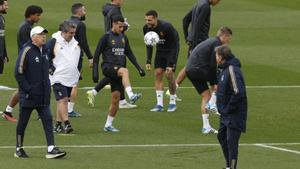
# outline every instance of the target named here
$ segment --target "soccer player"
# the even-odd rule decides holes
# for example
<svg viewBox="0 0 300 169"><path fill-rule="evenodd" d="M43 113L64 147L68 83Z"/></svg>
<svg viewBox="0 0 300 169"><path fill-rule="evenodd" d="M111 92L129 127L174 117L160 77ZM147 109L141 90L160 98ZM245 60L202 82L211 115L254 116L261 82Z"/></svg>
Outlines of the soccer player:
<svg viewBox="0 0 300 169"><path fill-rule="evenodd" d="M223 44L228 44L232 36L232 32L230 28L226 27L221 27L218 31L216 37L213 37L206 40L197 45L193 51L188 59L186 66L186 72L187 76L190 80L201 97L202 95L201 109L202 113L203 125L202 132L203 134L214 133L216 134L218 131L212 128L209 122L209 114L206 108L207 103L211 97L211 93L207 83L209 82L211 86L212 91L216 91L217 87L217 70L215 52L214 48Z"/></svg>
<svg viewBox="0 0 300 169"><path fill-rule="evenodd" d="M188 57L193 49L200 43L205 40L208 39L209 35L210 24L211 10L211 6L213 6L217 5L220 1L221 0L198 0L198 1L193 7L185 16L182 21L185 40L187 45L188 45ZM185 68L181 69L175 81L176 83L176 89L178 88L180 84L185 80L186 74ZM180 99L176 96L177 101L181 101L181 99ZM166 94L169 95L169 91L167 91ZM215 93L213 93L213 96L215 96ZM189 30L188 32L189 28L190 26L190 32Z"/></svg>
<svg viewBox="0 0 300 169"><path fill-rule="evenodd" d="M104 18L104 26L105 32L107 32L111 30L112 24L112 17L119 15L121 15L122 17L121 7L123 3L123 0L111 0L111 3L108 3L103 6L103 13L102 11ZM95 97L100 90L110 83L110 79L106 77L104 77L94 88L94 89L87 91L88 104L92 106L94 106L94 103ZM137 105L131 104L126 101L125 96L124 89L122 93L121 91L119 106L119 108L133 108L137 107ZM129 25L124 18L125 22L123 33L127 30ZM126 67L126 61L124 66Z"/></svg>
<svg viewBox="0 0 300 169"><path fill-rule="evenodd" d="M113 121L117 113L120 98L120 94L124 88L128 96L131 103L135 103L141 97L141 93L133 93L130 82L128 69L124 67L125 61L127 56L132 63L136 68L141 76L146 76L144 71L137 62L135 57L131 50L127 36L123 34L124 20L123 16L117 15L112 18L112 27L111 31L107 32L103 35L99 41L97 48L94 55L93 76L93 81L97 82L99 78L98 71L99 57L101 53L103 60L101 65L103 74L110 79L112 98L108 113L107 120L104 127L104 131L111 132L116 132L120 131L113 126Z"/></svg>
<svg viewBox="0 0 300 169"><path fill-rule="evenodd" d="M49 56L53 65L52 69L54 70L52 76L50 76L51 85L53 86L54 95L55 95L57 103L57 109L56 124L54 130L54 132L67 134L72 132L73 130L68 118L68 101L70 97L71 93L73 87L77 85L79 79L80 73L78 67L80 56L81 50L77 42L74 37L76 30L76 25L69 21L64 21L59 28L62 30L57 32L52 35L53 38L48 41L47 46L49 50ZM62 122L65 124L64 129L62 126Z"/></svg>
<svg viewBox="0 0 300 169"><path fill-rule="evenodd" d="M17 124L16 135L16 151L14 156L18 158L27 158L28 156L23 148L23 144L25 132L31 114L34 109L38 112L41 119L43 127L46 137L48 146L47 151L46 158L50 159L62 157L66 155L66 152L60 150L55 146L54 141L52 121L52 115L50 109L50 97L51 89L49 77L49 62L46 49L44 45L46 41L46 36L47 30L40 26L36 26L30 31L30 35L32 42L28 43L20 52L16 63L15 70L15 77L18 83L19 89L20 100L19 109L19 119Z"/></svg>
<svg viewBox="0 0 300 169"><path fill-rule="evenodd" d="M154 67L155 69L155 85L157 100L157 104L149 111L158 112L164 111L163 104L163 76L165 75L168 81L168 85L170 90L170 99L169 103L168 112L174 112L176 109L175 90L176 88L174 76L174 73L176 69L177 60L179 49L179 38L178 33L174 27L170 23L158 19L158 13L154 10L149 10L145 15L145 19L146 23L143 28L144 36L147 32L152 31L156 32L159 36L160 40L157 45L156 50ZM151 61L153 50L153 46L146 46L147 53L147 57L146 70L151 70Z"/></svg>
<svg viewBox="0 0 300 169"><path fill-rule="evenodd" d="M0 0L0 76L3 72L4 67L4 63L8 62L9 60L7 55L5 39L5 20L2 14L7 14L8 4L7 0Z"/></svg>
<svg viewBox="0 0 300 169"><path fill-rule="evenodd" d="M22 49L23 45L29 41L31 41L30 34L30 32L35 22L36 24L40 19L42 12L43 14L43 9L40 7L35 5L31 5L26 8L24 16L25 16L25 20L20 24L19 29L17 33L17 37L18 51L20 51ZM12 122L16 122L17 121L12 115L13 110L19 101L19 93L17 89L11 96L11 97L7 106L2 116L7 120Z"/></svg>
<svg viewBox="0 0 300 169"><path fill-rule="evenodd" d="M84 51L88 59L90 69L93 65L93 57L90 51L87 39L86 32L86 26L84 22L86 14L85 6L80 3L76 3L72 5L71 9L72 15L69 20L75 24L76 26L75 40L77 40L82 51ZM74 111L74 107L76 98L77 97L78 83L77 86L73 87L72 90L70 99L68 103L68 107L69 117L81 117L80 113ZM81 73L83 58L83 52L81 52L81 55L78 68ZM80 76L81 80L82 76Z"/></svg>
<svg viewBox="0 0 300 169"><path fill-rule="evenodd" d="M246 131L247 111L247 100L245 83L241 69L241 64L239 60L232 55L230 48L226 45L223 45L216 48L216 59L218 66L221 70L221 71L218 77L217 100L217 106L219 111L221 115L220 122L220 126L218 135L218 139L223 151L224 156L226 161L226 168L235 169L237 168L238 150L239 141L241 133Z"/></svg>

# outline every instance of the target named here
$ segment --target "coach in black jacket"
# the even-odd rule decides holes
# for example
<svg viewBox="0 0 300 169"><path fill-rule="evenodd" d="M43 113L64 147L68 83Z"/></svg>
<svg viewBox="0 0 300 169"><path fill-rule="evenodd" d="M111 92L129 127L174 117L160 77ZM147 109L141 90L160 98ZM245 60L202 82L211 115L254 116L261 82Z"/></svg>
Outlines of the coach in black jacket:
<svg viewBox="0 0 300 169"><path fill-rule="evenodd" d="M27 43L24 47L20 52L16 63L15 70L15 77L17 81L19 86L20 102L19 111L20 109L19 120L17 125L16 136L17 140L15 157L22 158L26 158L28 157L23 148L23 142L26 128L31 114L34 109L36 109L42 122L44 131L46 136L48 148L48 154L46 154L46 158L58 158L66 155L66 152L60 150L54 146L54 140L52 122L52 117L49 106L50 102L50 95L51 87L50 89L49 70L49 59L46 50L44 46L46 39L46 35L45 35L48 31L40 26L36 26L31 30L30 35L33 43Z"/></svg>
<svg viewBox="0 0 300 169"><path fill-rule="evenodd" d="M220 127L218 135L218 139L222 147L223 151L226 161L226 167L230 167L230 169L237 169L238 149L239 140L241 133L246 131L247 109L247 100L245 84L242 73L240 69L241 65L239 60L233 56L229 47L225 45L216 48L216 59L218 66L222 70L218 77L217 102L218 111L221 115L220 122Z"/></svg>
<svg viewBox="0 0 300 169"><path fill-rule="evenodd" d="M0 8L1 6L0 15L0 74L4 73L3 72L4 67L4 63L8 62L8 58L7 53L5 39L5 20L2 14L6 14L7 13L8 5L7 0L0 0Z"/></svg>

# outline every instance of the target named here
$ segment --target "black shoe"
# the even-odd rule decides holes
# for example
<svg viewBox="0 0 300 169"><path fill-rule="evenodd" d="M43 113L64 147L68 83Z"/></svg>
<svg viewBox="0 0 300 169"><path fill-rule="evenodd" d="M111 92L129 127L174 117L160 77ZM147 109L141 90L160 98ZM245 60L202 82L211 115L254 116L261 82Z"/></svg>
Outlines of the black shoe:
<svg viewBox="0 0 300 169"><path fill-rule="evenodd" d="M64 133L64 129L62 125L56 125L54 128L53 132L56 133Z"/></svg>
<svg viewBox="0 0 300 169"><path fill-rule="evenodd" d="M72 126L69 124L67 124L64 129L64 133L67 134L71 133L73 130Z"/></svg>
<svg viewBox="0 0 300 169"><path fill-rule="evenodd" d="M15 152L14 157L19 158L28 158L29 157L26 153L23 148L21 148Z"/></svg>
<svg viewBox="0 0 300 169"><path fill-rule="evenodd" d="M52 151L47 153L46 156L47 159L55 159L63 157L67 154L65 153L67 152L59 150L56 146Z"/></svg>

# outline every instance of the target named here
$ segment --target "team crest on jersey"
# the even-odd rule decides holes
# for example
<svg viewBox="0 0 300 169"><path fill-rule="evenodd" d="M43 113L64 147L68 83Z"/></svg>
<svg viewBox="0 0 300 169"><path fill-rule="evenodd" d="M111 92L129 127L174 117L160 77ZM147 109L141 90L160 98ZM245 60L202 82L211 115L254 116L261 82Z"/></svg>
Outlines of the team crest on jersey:
<svg viewBox="0 0 300 169"><path fill-rule="evenodd" d="M116 44L115 40L112 40L112 44L115 45Z"/></svg>
<svg viewBox="0 0 300 169"><path fill-rule="evenodd" d="M122 38L122 43L125 44L125 40L126 39Z"/></svg>
<svg viewBox="0 0 300 169"><path fill-rule="evenodd" d="M160 36L164 36L164 33L162 32L160 32Z"/></svg>
<svg viewBox="0 0 300 169"><path fill-rule="evenodd" d="M35 60L38 64L40 62L38 57L35 57Z"/></svg>

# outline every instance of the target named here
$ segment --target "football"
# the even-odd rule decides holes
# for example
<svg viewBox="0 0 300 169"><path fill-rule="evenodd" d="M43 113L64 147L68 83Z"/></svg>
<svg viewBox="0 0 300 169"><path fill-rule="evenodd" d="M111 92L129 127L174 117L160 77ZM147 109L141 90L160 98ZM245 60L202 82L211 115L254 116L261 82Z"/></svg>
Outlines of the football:
<svg viewBox="0 0 300 169"><path fill-rule="evenodd" d="M155 46L159 41L159 36L156 32L152 31L148 32L147 32L144 37L144 41L147 46Z"/></svg>

